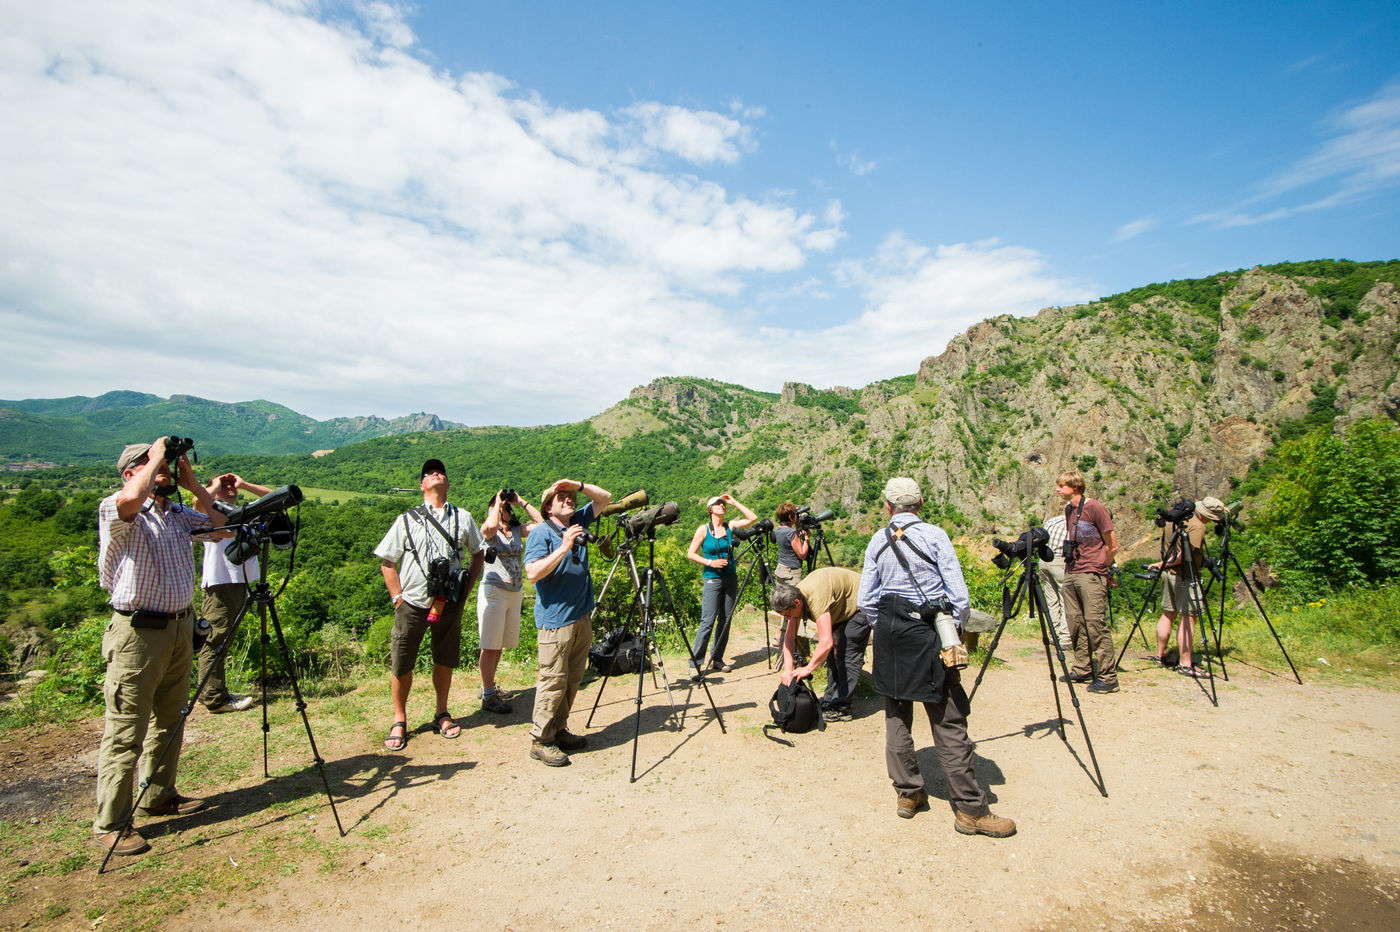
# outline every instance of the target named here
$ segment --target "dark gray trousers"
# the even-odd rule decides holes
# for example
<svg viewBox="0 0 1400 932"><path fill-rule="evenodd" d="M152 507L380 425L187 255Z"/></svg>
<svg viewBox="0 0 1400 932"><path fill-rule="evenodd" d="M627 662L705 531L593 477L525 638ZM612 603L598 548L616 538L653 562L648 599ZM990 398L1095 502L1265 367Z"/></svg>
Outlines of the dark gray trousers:
<svg viewBox="0 0 1400 932"><path fill-rule="evenodd" d="M954 701L946 700L941 703L922 703L931 725L936 753L948 787L950 801L955 808L974 817L985 815L989 810L986 798L975 779L972 744L967 732L965 712ZM897 700L886 697L885 701L886 713L886 742L885 753L888 773L899 796L912 796L926 786L919 770L911 730L914 702L906 700ZM948 686L961 694L961 687L954 679ZM950 681L956 674L949 670Z"/></svg>

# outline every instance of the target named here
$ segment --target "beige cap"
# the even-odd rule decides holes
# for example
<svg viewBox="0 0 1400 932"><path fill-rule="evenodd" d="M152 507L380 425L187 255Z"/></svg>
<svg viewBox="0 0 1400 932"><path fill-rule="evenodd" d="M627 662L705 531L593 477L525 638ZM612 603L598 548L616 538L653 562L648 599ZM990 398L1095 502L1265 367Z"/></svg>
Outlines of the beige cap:
<svg viewBox="0 0 1400 932"><path fill-rule="evenodd" d="M891 504L903 506L915 505L921 502L923 498L919 485L911 478L903 477L897 477L889 480L883 492L885 500Z"/></svg>
<svg viewBox="0 0 1400 932"><path fill-rule="evenodd" d="M1203 520L1213 523L1218 521L1228 514L1228 510L1222 501L1214 497L1208 497L1196 503L1195 513Z"/></svg>
<svg viewBox="0 0 1400 932"><path fill-rule="evenodd" d="M123 474L127 469L134 468L137 462L148 455L152 445L148 443L139 443L137 444L130 444L125 447L118 459L117 464L119 475Z"/></svg>

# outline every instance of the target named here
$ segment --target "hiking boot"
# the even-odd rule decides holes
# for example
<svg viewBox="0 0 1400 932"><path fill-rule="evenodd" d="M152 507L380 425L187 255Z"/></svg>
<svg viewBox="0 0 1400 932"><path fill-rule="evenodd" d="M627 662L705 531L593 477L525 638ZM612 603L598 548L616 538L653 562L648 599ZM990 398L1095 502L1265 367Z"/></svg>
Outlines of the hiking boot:
<svg viewBox="0 0 1400 932"><path fill-rule="evenodd" d="M483 696L481 704L483 710L494 713L503 714L511 713L514 710L510 703L504 700L498 692L494 692Z"/></svg>
<svg viewBox="0 0 1400 932"><path fill-rule="evenodd" d="M530 757L552 767L561 767L570 764L570 758L556 744L537 741L531 741Z"/></svg>
<svg viewBox="0 0 1400 932"><path fill-rule="evenodd" d="M712 660L708 667L708 671L712 673L730 673L733 669L732 665L720 660Z"/></svg>
<svg viewBox="0 0 1400 932"><path fill-rule="evenodd" d="M565 751L576 751L587 747L588 741L586 737L575 735L565 729L561 729L554 735L554 743L561 749Z"/></svg>
<svg viewBox="0 0 1400 932"><path fill-rule="evenodd" d="M208 708L212 714L246 711L255 704L255 700L252 696L235 694L230 696L222 703Z"/></svg>
<svg viewBox="0 0 1400 932"><path fill-rule="evenodd" d="M967 835L983 834L992 837L1007 837L1016 833L1016 827L1014 821L994 814L989 811L979 817L975 817L958 809L955 813L955 830L959 833Z"/></svg>
<svg viewBox="0 0 1400 932"><path fill-rule="evenodd" d="M128 856L140 854L150 850L150 846L134 827L129 827L119 832L115 831L93 835L94 844L103 851L110 849L114 855L123 856Z"/></svg>
<svg viewBox="0 0 1400 932"><path fill-rule="evenodd" d="M1093 679L1092 674L1071 674L1069 678L1070 682L1077 684L1083 684L1088 683Z"/></svg>
<svg viewBox="0 0 1400 932"><path fill-rule="evenodd" d="M177 793L168 799L155 805L141 807L136 811L143 816L181 816L191 814L205 809L207 805L206 800L182 796Z"/></svg>
<svg viewBox="0 0 1400 932"><path fill-rule="evenodd" d="M1117 681L1109 682L1102 680L1096 679L1088 686L1088 691L1093 693L1102 694L1115 693L1119 691L1119 685Z"/></svg>
<svg viewBox="0 0 1400 932"><path fill-rule="evenodd" d="M912 819L916 812L928 809L928 799L926 791L920 790L911 796L898 796L897 801L897 815L904 819Z"/></svg>
<svg viewBox="0 0 1400 932"><path fill-rule="evenodd" d="M838 707L832 707L823 710L822 715L824 721L829 722L849 722L853 720L853 716L849 709Z"/></svg>

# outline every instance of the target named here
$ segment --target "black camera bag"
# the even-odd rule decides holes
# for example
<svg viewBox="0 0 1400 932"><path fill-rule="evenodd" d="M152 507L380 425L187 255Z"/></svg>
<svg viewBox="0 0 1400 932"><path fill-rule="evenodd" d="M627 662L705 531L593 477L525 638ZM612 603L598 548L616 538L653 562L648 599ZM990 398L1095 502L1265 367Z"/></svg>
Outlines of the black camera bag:
<svg viewBox="0 0 1400 932"><path fill-rule="evenodd" d="M648 671L651 667L649 659L645 656L642 641L635 633L622 627L611 631L589 649L589 662L595 671L604 675L619 675Z"/></svg>
<svg viewBox="0 0 1400 932"><path fill-rule="evenodd" d="M785 733L807 733L817 728L822 719L819 700L807 680L803 678L786 685L780 684L770 700L769 706L773 721Z"/></svg>

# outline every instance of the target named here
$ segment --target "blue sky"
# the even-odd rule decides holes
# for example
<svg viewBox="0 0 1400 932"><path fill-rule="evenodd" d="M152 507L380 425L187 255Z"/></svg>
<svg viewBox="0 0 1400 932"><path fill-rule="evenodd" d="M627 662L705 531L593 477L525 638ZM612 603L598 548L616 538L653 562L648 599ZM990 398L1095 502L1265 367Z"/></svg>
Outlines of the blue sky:
<svg viewBox="0 0 1400 932"><path fill-rule="evenodd" d="M123 389L281 402L316 417L429 411L467 423L533 424L586 418L658 375L702 375L776 391L786 379L853 386L912 371L972 323L999 313L1028 314L1154 282L1285 260L1400 258L1400 17L1393 3L994 4L262 2L255 0L97 3L0 1L0 120L0 280L0 397L48 397Z"/></svg>

